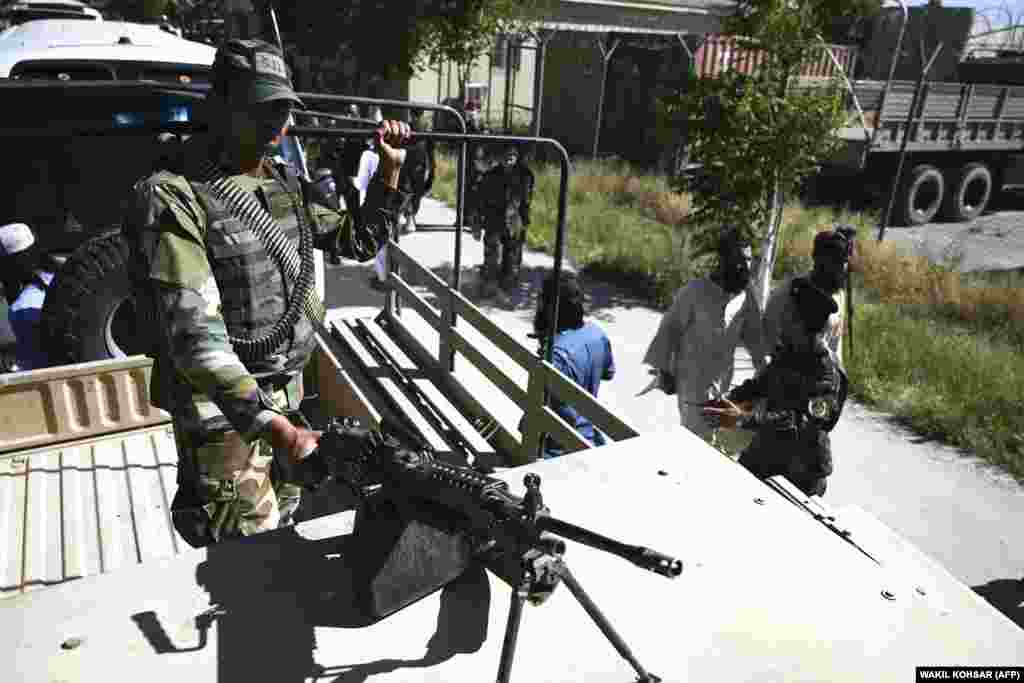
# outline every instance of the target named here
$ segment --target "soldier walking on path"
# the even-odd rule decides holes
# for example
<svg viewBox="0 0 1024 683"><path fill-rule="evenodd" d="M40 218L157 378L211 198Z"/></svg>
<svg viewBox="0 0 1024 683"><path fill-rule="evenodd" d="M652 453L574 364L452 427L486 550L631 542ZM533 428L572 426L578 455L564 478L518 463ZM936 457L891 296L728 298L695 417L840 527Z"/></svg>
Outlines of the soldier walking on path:
<svg viewBox="0 0 1024 683"><path fill-rule="evenodd" d="M534 174L521 162L518 148L511 146L506 149L503 163L490 170L483 178L480 189L482 210L484 217L484 260L481 295L487 297L495 295L499 286L507 292L517 288L522 259L522 252L527 229L530 223L530 203L534 187Z"/></svg>

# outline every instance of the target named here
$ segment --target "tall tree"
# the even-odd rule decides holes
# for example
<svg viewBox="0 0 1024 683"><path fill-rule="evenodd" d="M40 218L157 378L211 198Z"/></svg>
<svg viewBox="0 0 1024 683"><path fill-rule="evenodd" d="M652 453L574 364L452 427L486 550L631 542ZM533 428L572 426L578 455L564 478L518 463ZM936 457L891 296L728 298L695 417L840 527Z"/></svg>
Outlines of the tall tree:
<svg viewBox="0 0 1024 683"><path fill-rule="evenodd" d="M879 0L740 0L736 13L725 21L724 32L737 37L737 47L730 65L719 76L699 78L693 73L684 88L662 98L662 112L674 125L687 127L692 158L703 163L712 181L692 197L691 246L708 253L724 226L736 226L758 247L759 265L755 279L757 295L762 305L767 298L785 199L836 148L835 132L846 119L841 84L835 81L810 87L798 81L801 68L825 49L823 37L833 22L850 14L877 10ZM754 69L739 69L752 61L739 58L749 51L763 55Z"/></svg>

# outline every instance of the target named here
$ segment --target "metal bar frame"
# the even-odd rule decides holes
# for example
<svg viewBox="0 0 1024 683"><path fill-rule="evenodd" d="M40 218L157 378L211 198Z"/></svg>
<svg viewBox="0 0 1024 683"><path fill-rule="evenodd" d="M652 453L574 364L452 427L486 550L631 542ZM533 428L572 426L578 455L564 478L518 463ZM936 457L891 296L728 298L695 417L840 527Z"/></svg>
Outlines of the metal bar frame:
<svg viewBox="0 0 1024 683"><path fill-rule="evenodd" d="M568 182L571 167L568 153L558 141L548 138L505 135L474 135L459 133L416 132L415 137L421 139L456 142L461 142L457 197L461 198L465 179L465 152L467 143L519 144L524 143L551 145L559 154L561 171L553 273L556 280L560 277L564 262L566 219L568 196ZM306 127L297 127L289 131L296 136L350 137L371 135L375 132L362 129L350 129ZM462 227L461 212L458 213L457 222L452 294L458 294L461 274ZM545 361L551 362L558 310L558 296L551 303L552 308L548 330L545 334ZM419 107L416 103L375 99L374 103L405 107ZM454 370L454 348L447 351L446 366L449 373ZM455 306L450 305L450 325L454 328L458 318ZM538 455L543 447L543 433L537 443ZM545 385L543 406L548 402L548 389ZM309 94L299 92L299 97L305 99ZM327 96L341 100L346 96ZM438 105L429 105L436 108L449 109ZM349 98L351 99L368 100L373 98Z"/></svg>
<svg viewBox="0 0 1024 683"><path fill-rule="evenodd" d="M920 129L922 117L916 113L919 106L923 112L924 99L923 95L926 85L926 78L943 47L941 42L936 48L931 57L926 63L917 83L913 100L909 108L897 164L897 169L892 182L885 212L884 212L878 234L878 242L883 241L887 225L890 220L896 197L901 181L904 164L911 133L911 127L917 122L914 134L915 142Z"/></svg>
<svg viewBox="0 0 1024 683"><path fill-rule="evenodd" d="M604 44L604 38L600 36L597 40L597 47L601 53L602 61L602 72L598 96L593 147L592 158L596 160L598 156L600 138L603 121L603 114L605 94L607 82L608 71L611 59L620 42L619 37L611 38L610 46L607 49Z"/></svg>
<svg viewBox="0 0 1024 683"><path fill-rule="evenodd" d="M406 109L418 109L428 111L443 111L454 115L464 136L467 130L465 119L455 108L445 105L431 103L316 93L298 93L299 97L305 102L317 101L342 103L371 104ZM453 266L452 287L455 291L459 291L461 284L461 266L464 210L465 204L465 184L467 161L467 138L452 138L453 141L460 142L457 165L455 236L455 250ZM294 127L290 133L299 136L341 137L365 135L373 135L373 131L349 129L347 135L340 129L323 129L315 127ZM398 299L390 293L386 301L386 314L391 316ZM454 351L449 350L446 365L448 372L454 371ZM416 132L415 137L422 139L436 139L439 134ZM454 327L457 322L453 312L450 324ZM326 130L338 132L324 136Z"/></svg>
<svg viewBox="0 0 1024 683"><path fill-rule="evenodd" d="M909 10L904 0L894 0L898 3L902 13L902 21L887 80L884 88L882 94L878 112L879 124L891 89L898 61L901 54L902 46L909 18ZM881 126L876 127L871 140L872 147L873 146L880 132Z"/></svg>
<svg viewBox="0 0 1024 683"><path fill-rule="evenodd" d="M544 29L531 32L536 43L535 52L534 75L534 94L533 119L531 123L531 134L537 138L541 133L541 117L543 108L544 88L544 71L547 54L547 45L554 35L554 31L546 33Z"/></svg>
<svg viewBox="0 0 1024 683"><path fill-rule="evenodd" d="M503 131L507 131L511 126L511 109L510 109L512 82L512 36L506 33L506 41L505 46L506 56L504 74L505 78L504 89L503 112Z"/></svg>

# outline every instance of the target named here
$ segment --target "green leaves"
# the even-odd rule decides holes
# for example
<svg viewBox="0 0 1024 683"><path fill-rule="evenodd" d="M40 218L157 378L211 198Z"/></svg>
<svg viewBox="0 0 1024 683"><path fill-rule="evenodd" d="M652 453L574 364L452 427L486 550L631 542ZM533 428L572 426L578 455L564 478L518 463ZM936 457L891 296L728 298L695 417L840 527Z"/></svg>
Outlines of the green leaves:
<svg viewBox="0 0 1024 683"><path fill-rule="evenodd" d="M842 88L839 82L817 81L811 86L798 80L801 65L824 48L818 36L835 3L776 0L748 0L741 4L741 11L726 22L726 29L739 37L738 50L762 50L766 56L752 75L730 69L712 79L691 77L685 87L661 99L661 113L670 126L687 129L692 159L701 162L712 176L710 191L696 192L693 199L694 244L701 252L712 249L723 226L736 226L756 245L769 234L770 219L776 207L776 187L785 195L794 190L839 144L833 133L842 125L844 116ZM708 98L718 101L717 114L712 121L706 116Z"/></svg>
<svg viewBox="0 0 1024 683"><path fill-rule="evenodd" d="M549 4L551 0L435 0L421 19L425 28L424 54L431 61L449 60L464 67L469 65L489 50L498 34L517 32L528 27L531 18Z"/></svg>

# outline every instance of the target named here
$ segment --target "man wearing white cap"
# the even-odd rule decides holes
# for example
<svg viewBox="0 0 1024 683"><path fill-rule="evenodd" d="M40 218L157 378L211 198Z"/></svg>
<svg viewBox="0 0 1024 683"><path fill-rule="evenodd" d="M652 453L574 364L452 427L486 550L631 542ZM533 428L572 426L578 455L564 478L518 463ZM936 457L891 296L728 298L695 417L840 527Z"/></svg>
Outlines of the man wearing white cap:
<svg viewBox="0 0 1024 683"><path fill-rule="evenodd" d="M57 265L47 258L41 258L35 238L30 228L21 222L0 226L0 270L7 302L9 321L16 340L16 363L19 371L26 371L48 366L48 357L43 348L40 332L41 313L47 290L54 276Z"/></svg>

